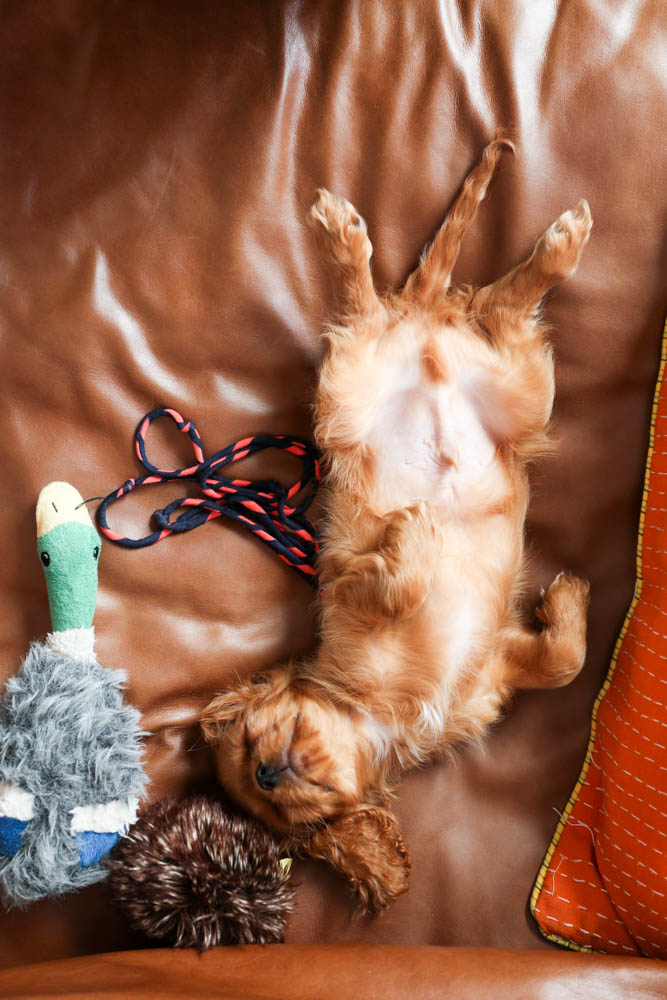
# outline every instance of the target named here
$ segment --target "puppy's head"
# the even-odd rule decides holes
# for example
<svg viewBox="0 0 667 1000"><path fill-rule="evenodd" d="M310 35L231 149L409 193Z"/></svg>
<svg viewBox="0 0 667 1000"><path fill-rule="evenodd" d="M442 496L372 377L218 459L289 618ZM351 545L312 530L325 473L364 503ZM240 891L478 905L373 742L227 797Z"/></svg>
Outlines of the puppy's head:
<svg viewBox="0 0 667 1000"><path fill-rule="evenodd" d="M278 670L267 672L214 699L204 711L201 722L204 736L216 749L218 777L232 798L280 833L293 833L301 828L344 812L363 798L364 765L353 723L348 714L304 691L289 671Z"/></svg>
<svg viewBox="0 0 667 1000"><path fill-rule="evenodd" d="M288 670L269 671L217 697L205 708L201 721L203 736L215 748L218 777L229 796L280 834L286 835L295 851L326 860L346 876L356 892L363 911L378 912L408 888L409 856L393 815L379 804L381 796L373 784L373 772L362 728L351 714L313 693Z"/></svg>

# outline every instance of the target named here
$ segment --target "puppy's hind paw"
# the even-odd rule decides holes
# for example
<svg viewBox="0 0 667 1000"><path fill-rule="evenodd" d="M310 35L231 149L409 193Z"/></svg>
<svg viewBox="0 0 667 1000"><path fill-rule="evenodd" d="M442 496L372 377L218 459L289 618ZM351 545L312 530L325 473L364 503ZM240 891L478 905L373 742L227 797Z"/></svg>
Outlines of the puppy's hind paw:
<svg viewBox="0 0 667 1000"><path fill-rule="evenodd" d="M537 618L547 627L560 628L564 626L585 625L587 611L589 603L590 586L588 582L561 571L555 578L544 595L536 611Z"/></svg>

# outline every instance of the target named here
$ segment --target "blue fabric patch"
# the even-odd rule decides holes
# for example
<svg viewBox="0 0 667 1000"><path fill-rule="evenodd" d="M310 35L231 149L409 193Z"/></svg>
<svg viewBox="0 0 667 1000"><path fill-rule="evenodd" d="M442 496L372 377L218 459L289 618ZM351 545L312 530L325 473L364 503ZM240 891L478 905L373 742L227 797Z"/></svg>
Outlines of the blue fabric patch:
<svg viewBox="0 0 667 1000"><path fill-rule="evenodd" d="M87 831L76 835L76 839L81 867L88 867L97 863L110 851L121 838L120 833L97 832Z"/></svg>
<svg viewBox="0 0 667 1000"><path fill-rule="evenodd" d="M21 845L24 831L28 825L29 821L23 821L10 817L0 816L0 854L4 855L10 858L14 856L18 851Z"/></svg>

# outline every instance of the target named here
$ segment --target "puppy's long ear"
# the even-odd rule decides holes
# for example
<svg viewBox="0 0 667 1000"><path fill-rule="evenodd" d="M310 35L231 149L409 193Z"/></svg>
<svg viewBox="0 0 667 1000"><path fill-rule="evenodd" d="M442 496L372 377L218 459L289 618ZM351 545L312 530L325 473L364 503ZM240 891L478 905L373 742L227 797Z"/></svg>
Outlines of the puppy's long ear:
<svg viewBox="0 0 667 1000"><path fill-rule="evenodd" d="M252 677L249 681L239 684L236 688L218 695L209 703L203 711L200 721L202 733L207 742L216 745L220 742L225 727L240 715L250 703L260 698L270 697L282 691L289 683L292 673L289 668L264 671Z"/></svg>
<svg viewBox="0 0 667 1000"><path fill-rule="evenodd" d="M202 714L200 722L202 733L207 742L216 745L220 740L225 726L236 718L243 710L247 704L250 696L250 685L244 685L238 689L218 695L207 705Z"/></svg>
<svg viewBox="0 0 667 1000"><path fill-rule="evenodd" d="M326 861L345 876L358 897L361 912L375 915L382 911L407 890L411 865L410 856L395 818L388 810L369 805L364 805L346 813L312 834L303 852L310 856Z"/></svg>

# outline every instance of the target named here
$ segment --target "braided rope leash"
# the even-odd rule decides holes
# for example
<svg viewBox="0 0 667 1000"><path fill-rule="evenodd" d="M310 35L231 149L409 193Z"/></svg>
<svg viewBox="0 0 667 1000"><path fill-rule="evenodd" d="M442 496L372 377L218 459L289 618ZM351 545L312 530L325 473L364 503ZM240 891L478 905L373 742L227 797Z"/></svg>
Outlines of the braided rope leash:
<svg viewBox="0 0 667 1000"><path fill-rule="evenodd" d="M321 480L317 449L308 441L297 437L261 435L245 438L217 452L210 459L205 459L201 439L195 424L172 408L158 408L146 414L135 431L135 449L140 462L148 471L147 475L127 480L125 484L104 498L97 511L98 522L103 535L116 544L129 548L140 548L154 544L178 532L186 532L223 515L242 525L273 550L284 561L317 588L316 558L319 548L315 528L305 514L317 492ZM152 515L158 529L142 538L124 537L109 527L107 517L108 507L140 486L186 480L197 483L206 498L187 497L175 499ZM287 488L272 480L252 482L247 480L226 478L219 473L224 467L268 448L277 448L299 457L303 463L302 477ZM146 456L146 436L151 423L163 417L173 420L181 433L187 433L192 441L196 464L184 469L160 470ZM304 494L297 506L291 506L300 493Z"/></svg>

